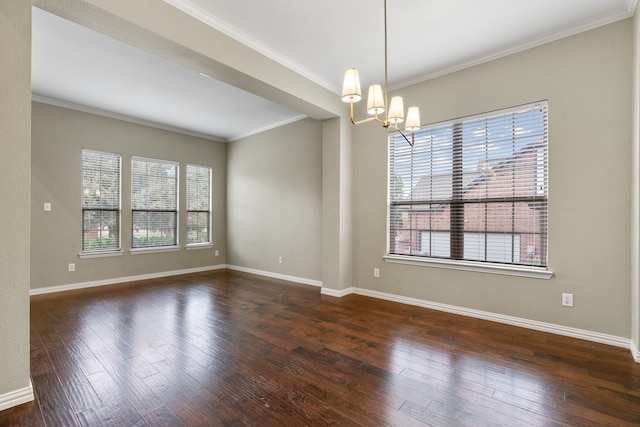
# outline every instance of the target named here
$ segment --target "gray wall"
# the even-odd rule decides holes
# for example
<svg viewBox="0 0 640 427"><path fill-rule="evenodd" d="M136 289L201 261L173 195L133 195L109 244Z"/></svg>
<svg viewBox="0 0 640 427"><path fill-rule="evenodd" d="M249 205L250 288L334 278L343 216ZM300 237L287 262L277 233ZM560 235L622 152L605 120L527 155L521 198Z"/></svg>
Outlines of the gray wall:
<svg viewBox="0 0 640 427"><path fill-rule="evenodd" d="M636 13L633 18L633 58L632 79L633 83L632 104L632 184L631 201L632 205L631 216L631 239L632 243L631 250L631 276L632 296L631 300L632 310L632 337L636 361L640 362L640 321L640 13Z"/></svg>
<svg viewBox="0 0 640 427"><path fill-rule="evenodd" d="M0 183L0 399L11 392L29 390L29 208L31 89L30 81L31 69L31 2L0 0L0 81Z"/></svg>
<svg viewBox="0 0 640 427"><path fill-rule="evenodd" d="M316 281L321 280L322 253L322 123L312 119L306 119L230 143L228 148L227 229L229 251L227 261L230 265ZM280 256L284 259L282 265L277 261Z"/></svg>
<svg viewBox="0 0 640 427"><path fill-rule="evenodd" d="M419 105L424 124L546 99L549 103L549 262L555 276L550 280L533 279L386 263L382 260L386 243L386 195L387 149L385 132L375 126L359 126L356 131L354 162L355 176L355 260L354 285L377 291L625 337L631 337L630 235L631 117L632 21L628 19L404 89L398 92L405 96L405 105ZM561 292L574 293L575 306L567 309L561 306ZM380 278L373 279L373 267L380 267Z"/></svg>
<svg viewBox="0 0 640 427"><path fill-rule="evenodd" d="M32 174L31 193L32 213L31 236L31 289L88 282L221 265L226 263L226 144L179 134L45 104L34 102L32 125ZM213 249L187 250L183 248L178 252L130 254L131 242L130 185L130 167L132 155L175 161L180 162L180 212L179 229L180 243L184 246L186 233L185 177L186 163L212 166L213 215L212 240L215 245ZM122 198L121 241L124 254L118 257L80 259L82 221L80 200L81 192L81 152L82 148L121 153L122 157ZM43 205L46 201L52 204L52 212L43 212ZM68 272L68 263L76 263L76 272ZM218 257L213 256L216 249L220 252Z"/></svg>

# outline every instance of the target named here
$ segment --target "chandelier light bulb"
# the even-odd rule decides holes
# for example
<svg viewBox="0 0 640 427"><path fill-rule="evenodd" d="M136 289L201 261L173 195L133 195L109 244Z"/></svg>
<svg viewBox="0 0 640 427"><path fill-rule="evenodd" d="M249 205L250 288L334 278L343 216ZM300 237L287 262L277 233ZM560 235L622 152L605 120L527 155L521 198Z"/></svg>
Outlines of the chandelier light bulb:
<svg viewBox="0 0 640 427"><path fill-rule="evenodd" d="M407 119L406 123L405 128L408 131L414 132L420 129L420 118L419 107L413 106L408 108L407 115Z"/></svg>
<svg viewBox="0 0 640 427"><path fill-rule="evenodd" d="M399 96L392 97L389 109L388 120L390 123L395 125L404 121L404 116L403 97Z"/></svg>
<svg viewBox="0 0 640 427"><path fill-rule="evenodd" d="M382 113L385 111L385 107L383 94L381 86L379 84L375 84L370 86L368 91L367 110L368 114L373 115L377 115Z"/></svg>
<svg viewBox="0 0 640 427"><path fill-rule="evenodd" d="M342 100L345 102L357 102L361 100L362 96L358 71L356 68L351 68L345 71L342 93Z"/></svg>

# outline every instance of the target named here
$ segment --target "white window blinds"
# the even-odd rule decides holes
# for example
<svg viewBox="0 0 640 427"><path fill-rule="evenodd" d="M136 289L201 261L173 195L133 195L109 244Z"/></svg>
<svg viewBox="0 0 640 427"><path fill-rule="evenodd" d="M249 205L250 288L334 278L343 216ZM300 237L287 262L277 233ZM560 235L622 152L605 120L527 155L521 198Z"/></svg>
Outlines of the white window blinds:
<svg viewBox="0 0 640 427"><path fill-rule="evenodd" d="M84 149L82 153L82 192L81 196L82 204L82 253L120 250L120 226L121 158L119 154L89 150Z"/></svg>
<svg viewBox="0 0 640 427"><path fill-rule="evenodd" d="M132 210L132 248L138 248L169 246L177 245L178 193L178 163L167 161L137 157L133 157L131 165L131 178L132 192L131 196Z"/></svg>
<svg viewBox="0 0 640 427"><path fill-rule="evenodd" d="M547 103L541 102L534 104L457 120L428 127L417 132L415 138L415 146L411 147L400 135L390 134L390 155L389 254L396 254L545 267L547 263L547 178L548 150Z"/></svg>
<svg viewBox="0 0 640 427"><path fill-rule="evenodd" d="M187 165L186 173L187 185L187 244L202 244L211 242L210 232L211 214L211 167L192 165Z"/></svg>

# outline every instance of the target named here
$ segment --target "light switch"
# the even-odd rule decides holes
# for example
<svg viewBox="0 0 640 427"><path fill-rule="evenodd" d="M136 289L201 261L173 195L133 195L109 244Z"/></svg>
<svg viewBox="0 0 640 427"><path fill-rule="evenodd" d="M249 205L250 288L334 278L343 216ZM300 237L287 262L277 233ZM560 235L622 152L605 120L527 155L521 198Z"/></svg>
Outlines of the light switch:
<svg viewBox="0 0 640 427"><path fill-rule="evenodd" d="M44 203L44 211L48 212L52 210L52 206L51 203Z"/></svg>

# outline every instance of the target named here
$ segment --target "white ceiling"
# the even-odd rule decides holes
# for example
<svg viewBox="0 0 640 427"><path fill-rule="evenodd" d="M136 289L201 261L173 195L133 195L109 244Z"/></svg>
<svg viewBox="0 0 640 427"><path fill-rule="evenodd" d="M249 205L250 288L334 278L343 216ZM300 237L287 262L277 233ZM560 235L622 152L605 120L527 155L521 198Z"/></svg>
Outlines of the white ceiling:
<svg viewBox="0 0 640 427"><path fill-rule="evenodd" d="M223 141L230 141L302 118L299 113L228 85L34 7L33 14L32 84L34 99ZM461 69L632 16L638 0L388 0L389 88L398 88ZM363 89L373 82L382 82L384 61L383 0L326 0L315 2L295 0L164 0L174 6L338 94L345 68L359 68Z"/></svg>

